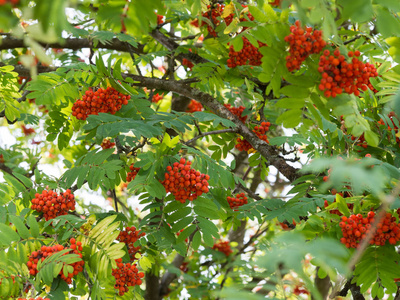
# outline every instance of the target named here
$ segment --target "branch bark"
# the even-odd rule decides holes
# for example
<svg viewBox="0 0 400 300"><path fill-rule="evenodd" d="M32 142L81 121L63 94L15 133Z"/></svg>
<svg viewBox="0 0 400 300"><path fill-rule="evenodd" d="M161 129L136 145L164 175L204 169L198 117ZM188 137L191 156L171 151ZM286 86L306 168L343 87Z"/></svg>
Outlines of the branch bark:
<svg viewBox="0 0 400 300"><path fill-rule="evenodd" d="M188 85L184 81L166 80L125 73L121 76L131 78L135 81L134 85L145 87L152 89L161 89L173 92L200 102L204 106L208 107L212 112L223 118L230 120L236 125L238 133L248 141L262 156L268 160L269 164L275 166L291 183L299 177L298 170L287 163L285 159L279 155L279 150L275 147L268 144L264 141L259 139L255 133L254 133L233 114L212 96ZM29 75L30 70L20 65L16 65L14 70L23 76ZM47 72L57 70L53 67L46 67L38 66L38 72ZM0 63L0 67L6 64Z"/></svg>
<svg viewBox="0 0 400 300"><path fill-rule="evenodd" d="M168 294L168 288L169 286L172 282L174 280L178 277L177 276L175 273L168 272L167 270L161 279L160 289L159 293L161 294L159 295L160 299L164 298L162 297ZM181 266L184 261L185 257L184 257L179 254L177 254L171 264L177 268L179 268Z"/></svg>
<svg viewBox="0 0 400 300"><path fill-rule="evenodd" d="M274 166L291 182L299 177L297 171L299 170L288 164L284 158L280 157L279 152L277 148L268 144L264 141L259 139L253 132L225 107L210 95L180 82L172 80L163 80L155 78L151 78L130 74L125 74L126 77L129 77L138 82L137 86L145 86L148 88L162 89L174 92L200 102L204 106L208 107L211 111L219 116L232 121L237 127L238 133L246 139L262 156L268 160L270 164Z"/></svg>
<svg viewBox="0 0 400 300"><path fill-rule="evenodd" d="M146 272L145 277L146 289L145 300L160 300L159 295L159 277L156 275L150 272Z"/></svg>
<svg viewBox="0 0 400 300"><path fill-rule="evenodd" d="M316 272L314 283L321 296L322 299L327 299L331 285L331 281L329 276L327 276L323 278L319 278L318 273L319 267L317 267ZM312 297L313 300L316 298Z"/></svg>

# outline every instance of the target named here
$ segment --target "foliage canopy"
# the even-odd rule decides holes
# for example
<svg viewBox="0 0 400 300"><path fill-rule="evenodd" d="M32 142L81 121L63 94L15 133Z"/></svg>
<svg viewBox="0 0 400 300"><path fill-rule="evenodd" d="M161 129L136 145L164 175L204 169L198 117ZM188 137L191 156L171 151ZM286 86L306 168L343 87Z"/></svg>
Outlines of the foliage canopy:
<svg viewBox="0 0 400 300"><path fill-rule="evenodd" d="M398 0L274 0L225 1L211 0L77 0L0 0L0 171L0 299L22 299L38 297L53 299L298 299L323 299L341 297L360 299L400 299L399 281L400 199L400 91L400 5Z"/></svg>

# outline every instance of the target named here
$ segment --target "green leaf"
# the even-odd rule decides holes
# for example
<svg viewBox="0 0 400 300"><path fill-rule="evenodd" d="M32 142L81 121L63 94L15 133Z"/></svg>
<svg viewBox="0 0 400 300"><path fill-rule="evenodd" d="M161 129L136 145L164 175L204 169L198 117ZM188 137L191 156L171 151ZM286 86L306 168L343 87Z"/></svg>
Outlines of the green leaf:
<svg viewBox="0 0 400 300"><path fill-rule="evenodd" d="M172 226L171 230L176 233L177 232L184 228L193 222L194 218L193 216L189 216L182 219Z"/></svg>
<svg viewBox="0 0 400 300"><path fill-rule="evenodd" d="M381 295L382 292L377 290L383 288L387 289L387 294L396 293L397 287L394 281L395 278L400 278L400 270L397 266L396 262L400 259L400 255L396 252L394 246L388 246L368 247L361 259L356 265L354 272L354 276L353 282L356 282L361 288L362 294L372 286L376 295ZM378 284L375 288L374 286Z"/></svg>
<svg viewBox="0 0 400 300"><path fill-rule="evenodd" d="M96 60L96 65L98 70L103 76L107 76L108 73L104 63L101 56L99 56Z"/></svg>
<svg viewBox="0 0 400 300"><path fill-rule="evenodd" d="M181 232L177 239L177 244L184 242L194 231L196 229L196 225L190 225Z"/></svg>
<svg viewBox="0 0 400 300"><path fill-rule="evenodd" d="M379 138L377 134L370 130L366 131L365 130L364 135L365 139L368 144L369 145L373 147L377 147L379 143Z"/></svg>
<svg viewBox="0 0 400 300"><path fill-rule="evenodd" d="M200 217L195 218L199 221L198 225L201 229L201 231L203 235L203 240L205 234L210 234L214 236L217 240L219 237L218 229L216 226L213 222L207 219Z"/></svg>
<svg viewBox="0 0 400 300"><path fill-rule="evenodd" d="M107 227L110 224L116 219L117 215L112 215L108 217L107 217L101 221L90 231L89 235L90 237L95 238L103 232Z"/></svg>
<svg viewBox="0 0 400 300"><path fill-rule="evenodd" d="M19 192L22 191L24 191L26 188L21 182L11 175L7 173L3 175L4 178L14 189L15 190Z"/></svg>
<svg viewBox="0 0 400 300"><path fill-rule="evenodd" d="M39 235L40 230L39 229L39 225L36 219L33 215L29 215L27 219L28 225L30 226L30 230L31 234L34 238L37 238Z"/></svg>
<svg viewBox="0 0 400 300"><path fill-rule="evenodd" d="M350 216L350 212L346 202L344 198L338 193L336 195L336 203L337 201L339 211L346 216Z"/></svg>
<svg viewBox="0 0 400 300"><path fill-rule="evenodd" d="M356 22L362 23L363 22L369 21L373 16L372 0L355 0L349 1L343 0L339 0L338 3L342 8L343 6L343 18L349 18Z"/></svg>
<svg viewBox="0 0 400 300"><path fill-rule="evenodd" d="M10 246L13 241L17 241L20 240L20 236L12 229L8 226L2 223L0 223L0 245L5 246Z"/></svg>
<svg viewBox="0 0 400 300"><path fill-rule="evenodd" d="M395 113L399 116L400 116L400 89L399 89L396 94L393 102L393 108Z"/></svg>
<svg viewBox="0 0 400 300"><path fill-rule="evenodd" d="M19 217L12 215L9 216L12 223L13 223L17 230L19 235L24 239L29 239L27 238L31 237L30 233L26 226L24 224Z"/></svg>
<svg viewBox="0 0 400 300"><path fill-rule="evenodd" d="M397 18L393 16L393 14L386 9L381 7L377 7L376 10L377 17L376 18L376 23L378 31L385 37L397 36L400 31L400 22Z"/></svg>
<svg viewBox="0 0 400 300"><path fill-rule="evenodd" d="M256 6L250 5L248 7L250 13L252 14L256 21L263 22L268 22L269 20L269 18L259 9Z"/></svg>
<svg viewBox="0 0 400 300"><path fill-rule="evenodd" d="M220 214L216 211L206 207L202 206L195 206L194 208L194 212L199 216L206 218L214 219L218 219L220 218Z"/></svg>
<svg viewBox="0 0 400 300"><path fill-rule="evenodd" d="M190 214L191 214L192 210L190 207L184 207L174 212L168 216L167 215L167 220L169 223L173 223L178 220L182 219Z"/></svg>
<svg viewBox="0 0 400 300"><path fill-rule="evenodd" d="M32 188L33 185L31 180L27 177L23 175L16 172L13 172L13 175L18 179L28 188Z"/></svg>
<svg viewBox="0 0 400 300"><path fill-rule="evenodd" d="M299 109L290 109L292 110L288 110L279 116L276 120L277 124L282 123L284 127L289 128L293 128L295 127L301 122L302 118L302 111Z"/></svg>
<svg viewBox="0 0 400 300"><path fill-rule="evenodd" d="M194 235L193 237L192 244L193 251L197 251L201 243L201 235L200 231L197 231Z"/></svg>
<svg viewBox="0 0 400 300"><path fill-rule="evenodd" d="M304 99L309 97L310 96L310 92L309 89L298 86L292 85L288 85L281 88L280 93L292 98L302 98Z"/></svg>

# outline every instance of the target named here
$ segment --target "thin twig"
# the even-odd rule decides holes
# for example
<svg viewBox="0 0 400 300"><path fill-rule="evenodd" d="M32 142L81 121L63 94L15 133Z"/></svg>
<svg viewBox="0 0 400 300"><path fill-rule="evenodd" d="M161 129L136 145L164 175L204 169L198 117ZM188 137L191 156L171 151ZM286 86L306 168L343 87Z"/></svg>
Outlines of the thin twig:
<svg viewBox="0 0 400 300"><path fill-rule="evenodd" d="M241 184L239 184L239 187L243 190L250 196L254 199L256 200L260 200L264 199L262 198L257 194Z"/></svg>
<svg viewBox="0 0 400 300"><path fill-rule="evenodd" d="M361 35L357 35L351 39L344 42L343 44L346 45L352 43L352 42L357 40L357 39L361 38Z"/></svg>
<svg viewBox="0 0 400 300"><path fill-rule="evenodd" d="M253 168L250 166L246 171L242 178L242 181L245 181L247 177ZM237 193L237 192L240 187L241 183L238 183L232 193L234 194Z"/></svg>
<svg viewBox="0 0 400 300"><path fill-rule="evenodd" d="M202 132L199 125L197 121L195 119L194 124L198 131L199 135L203 134L202 133Z"/></svg>
<svg viewBox="0 0 400 300"><path fill-rule="evenodd" d="M122 207L125 211L129 211L129 208L116 196L115 189L114 190L113 194L112 192L114 200L115 201L122 206Z"/></svg>
<svg viewBox="0 0 400 300"><path fill-rule="evenodd" d="M41 158L42 157L39 157L36 162L32 165L31 169L25 176L29 178L33 176L34 174L35 169L36 169Z"/></svg>
<svg viewBox="0 0 400 300"><path fill-rule="evenodd" d="M143 141L141 142L137 145L131 149L126 150L129 151L126 153L132 153L132 154L136 152L139 149L144 147L147 143L147 138L143 138Z"/></svg>
<svg viewBox="0 0 400 300"><path fill-rule="evenodd" d="M125 154L129 153L129 151L126 147L122 146L122 145L118 137L115 137L114 140L117 148L117 152L120 153L125 152L123 153L127 153Z"/></svg>
<svg viewBox="0 0 400 300"><path fill-rule="evenodd" d="M112 195L114 200L115 210L117 213L119 212L118 207L118 203L116 194L115 189L112 189Z"/></svg>
<svg viewBox="0 0 400 300"><path fill-rule="evenodd" d="M198 139L202 138L202 137L215 134L228 133L233 133L237 132L237 129L229 128L227 129L219 130L206 132L199 135L193 138L186 142L184 143L187 145L191 144L192 143Z"/></svg>

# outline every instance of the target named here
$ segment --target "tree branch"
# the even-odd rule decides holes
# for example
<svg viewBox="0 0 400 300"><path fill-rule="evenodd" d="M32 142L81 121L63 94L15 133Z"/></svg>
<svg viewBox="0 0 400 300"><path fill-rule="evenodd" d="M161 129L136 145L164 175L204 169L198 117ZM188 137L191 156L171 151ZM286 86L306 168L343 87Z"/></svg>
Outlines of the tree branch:
<svg viewBox="0 0 400 300"><path fill-rule="evenodd" d="M213 112L219 116L232 121L236 125L238 133L246 139L253 147L256 150L283 174L291 182L299 177L298 170L287 163L286 160L279 155L279 150L275 147L268 144L264 141L259 139L253 132L225 107L210 95L190 86L183 84L179 81L167 80L163 80L155 78L151 78L130 74L125 74L126 77L129 77L138 82L137 86L145 86L148 88L162 89L174 92L200 102L204 106L208 107Z"/></svg>
<svg viewBox="0 0 400 300"><path fill-rule="evenodd" d="M167 270L161 279L160 290L160 299L164 298L162 297L168 294L168 288L169 286L172 282L174 280L178 277L177 276L175 273L168 272ZM179 268L182 264L184 261L185 257L181 256L180 254L176 254L176 255L171 264L177 268Z"/></svg>
<svg viewBox="0 0 400 300"><path fill-rule="evenodd" d="M264 141L258 138L256 134L253 132L225 107L212 96L188 85L183 80L179 81L171 80L164 80L157 78L146 77L138 75L123 73L122 76L131 78L135 81L134 85L145 87L152 89L161 89L173 92L200 102L204 106L208 107L211 111L221 117L232 121L236 126L237 132L251 144L262 156L268 160L269 164L274 166L291 182L295 180L299 177L298 170L287 163L285 159L279 155L279 150L275 147L268 144ZM20 65L15 66L15 71L20 74L29 74L29 69L28 69ZM53 68L38 66L38 72L47 72L57 70ZM4 65L2 62L0 66Z"/></svg>
<svg viewBox="0 0 400 300"><path fill-rule="evenodd" d="M145 278L146 287L149 287L147 288L146 289L145 300L160 300L159 293L159 277L155 274L151 273L151 271L147 272L146 271Z"/></svg>

